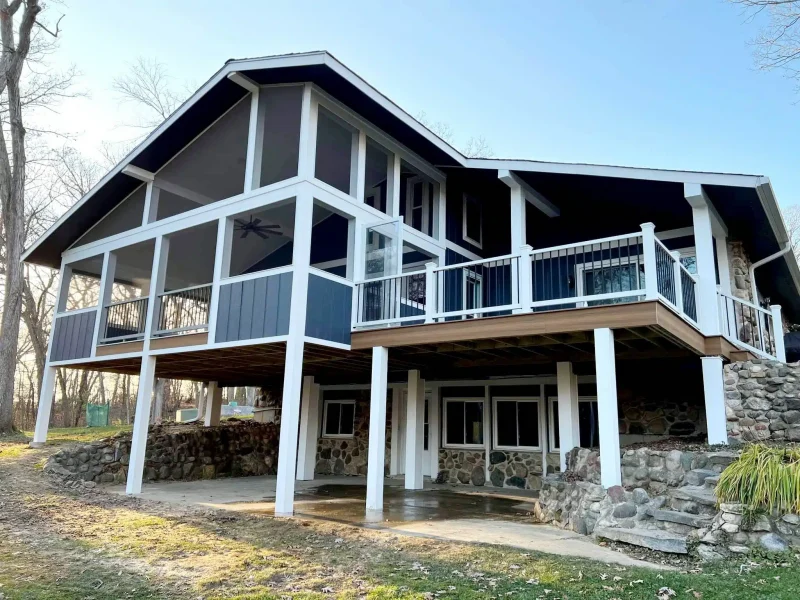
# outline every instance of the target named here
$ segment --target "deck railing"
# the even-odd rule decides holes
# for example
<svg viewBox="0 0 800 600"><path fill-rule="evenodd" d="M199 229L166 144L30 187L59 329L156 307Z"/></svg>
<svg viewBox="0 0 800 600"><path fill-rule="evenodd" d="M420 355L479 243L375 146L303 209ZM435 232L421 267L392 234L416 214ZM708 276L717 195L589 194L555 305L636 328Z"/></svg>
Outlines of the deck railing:
<svg viewBox="0 0 800 600"><path fill-rule="evenodd" d="M155 335L162 336L196 332L207 330L208 325L212 291L212 285L200 285L158 294L158 325L155 329Z"/></svg>
<svg viewBox="0 0 800 600"><path fill-rule="evenodd" d="M776 336L783 336L782 329L778 330L777 321L772 311L758 306L750 302L722 293L718 292L720 311L720 325L722 334L732 342L744 347L759 356L771 358L777 358L780 353L778 346L780 342Z"/></svg>
<svg viewBox="0 0 800 600"><path fill-rule="evenodd" d="M439 267L429 262L424 271L388 276L356 283L354 327L404 325L496 316L514 313L579 308L636 301L661 299L693 326L697 326L696 278L681 264L679 255L668 250L655 236L653 224L645 224L639 232L535 250L525 245L519 253Z"/></svg>
<svg viewBox="0 0 800 600"><path fill-rule="evenodd" d="M144 337L147 315L148 299L147 297L112 303L104 307L104 317L102 333L99 343L111 343L140 340Z"/></svg>

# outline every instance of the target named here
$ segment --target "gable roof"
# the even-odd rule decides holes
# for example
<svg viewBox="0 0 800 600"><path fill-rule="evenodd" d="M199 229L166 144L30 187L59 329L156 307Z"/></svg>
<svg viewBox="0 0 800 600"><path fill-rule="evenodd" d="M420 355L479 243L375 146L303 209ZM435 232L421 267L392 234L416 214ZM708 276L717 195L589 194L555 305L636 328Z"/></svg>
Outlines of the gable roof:
<svg viewBox="0 0 800 600"><path fill-rule="evenodd" d="M380 129L436 166L516 171L702 184L719 190L712 197L731 199L731 211L743 203L752 203L767 227L762 229L755 261L789 243L789 237L768 178L758 175L713 173L574 163L560 163L530 160L467 158L326 51L229 60L167 119L156 128L74 205L23 254L24 261L56 268L60 266L61 254L98 220L142 182L122 172L129 165L153 172L157 171L177 153L249 92L227 76L239 71L260 85L301 82L313 82ZM781 285L790 285L795 291L797 311L800 315L800 268L790 252L776 265L762 267L765 273L771 270L777 278L780 273Z"/></svg>

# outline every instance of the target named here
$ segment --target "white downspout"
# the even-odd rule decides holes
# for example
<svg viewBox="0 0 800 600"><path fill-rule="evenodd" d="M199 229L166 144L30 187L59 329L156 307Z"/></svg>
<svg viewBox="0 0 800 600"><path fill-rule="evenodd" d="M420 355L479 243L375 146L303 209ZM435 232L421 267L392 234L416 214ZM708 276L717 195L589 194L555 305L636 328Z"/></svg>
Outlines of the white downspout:
<svg viewBox="0 0 800 600"><path fill-rule="evenodd" d="M784 248L773 254L754 263L750 266L749 273L751 284L752 302L757 305L758 303L757 289L754 275L755 269L782 256L792 250L791 242L787 242Z"/></svg>

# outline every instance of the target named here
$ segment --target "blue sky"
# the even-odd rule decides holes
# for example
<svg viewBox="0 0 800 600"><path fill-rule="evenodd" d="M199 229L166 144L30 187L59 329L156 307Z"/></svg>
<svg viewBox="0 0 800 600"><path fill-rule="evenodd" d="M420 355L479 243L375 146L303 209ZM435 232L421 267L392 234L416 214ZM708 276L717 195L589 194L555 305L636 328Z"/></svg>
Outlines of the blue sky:
<svg viewBox="0 0 800 600"><path fill-rule="evenodd" d="M77 136L76 145L89 152L104 139L122 139L132 134L118 125L132 120L130 109L111 89L112 80L140 55L165 62L177 85L202 83L228 59L325 48L410 113L424 111L430 119L448 122L460 143L473 135L484 135L498 157L761 174L769 176L783 206L800 203L800 172L797 148L800 137L800 97L780 74L756 71L749 42L758 32L760 22L748 21L739 8L721 0L576 0L511 2L441 1L267 1L139 0L135 3L71 0L67 6L52 5L52 12L65 12L61 48L56 58L61 64L75 63L83 74L79 83L92 97L66 102L59 117Z"/></svg>

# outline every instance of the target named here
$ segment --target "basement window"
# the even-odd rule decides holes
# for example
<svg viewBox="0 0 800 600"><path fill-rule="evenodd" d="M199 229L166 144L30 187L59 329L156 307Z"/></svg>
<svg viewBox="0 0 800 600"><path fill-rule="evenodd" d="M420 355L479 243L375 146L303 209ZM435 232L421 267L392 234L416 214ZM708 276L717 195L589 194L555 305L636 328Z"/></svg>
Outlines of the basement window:
<svg viewBox="0 0 800 600"><path fill-rule="evenodd" d="M330 438L349 438L353 436L354 431L355 409L355 400L325 400L324 417L323 437Z"/></svg>
<svg viewBox="0 0 800 600"><path fill-rule="evenodd" d="M540 434L539 401L535 399L519 398L494 398L494 440L496 449L532 451L540 449Z"/></svg>
<svg viewBox="0 0 800 600"><path fill-rule="evenodd" d="M482 448L484 439L483 424L484 400L464 399L444 399L445 445L451 447Z"/></svg>

